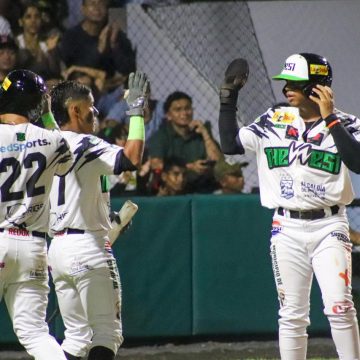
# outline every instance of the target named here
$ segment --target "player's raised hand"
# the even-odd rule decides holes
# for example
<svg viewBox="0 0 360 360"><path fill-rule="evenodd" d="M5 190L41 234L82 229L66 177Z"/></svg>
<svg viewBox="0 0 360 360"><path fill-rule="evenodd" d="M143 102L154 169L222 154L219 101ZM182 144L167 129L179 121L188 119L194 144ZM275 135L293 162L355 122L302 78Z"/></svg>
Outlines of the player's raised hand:
<svg viewBox="0 0 360 360"><path fill-rule="evenodd" d="M334 98L332 89L330 87L317 84L316 86L312 88L312 91L316 93L318 95L316 96L310 95L309 98L319 106L320 113L323 119L334 113Z"/></svg>
<svg viewBox="0 0 360 360"><path fill-rule="evenodd" d="M225 72L225 75L223 83L220 88L220 102L223 104L231 104L235 106L237 101L238 92L245 84L247 80L249 73L249 68L248 64L246 60L241 58L233 60L228 66Z"/></svg>
<svg viewBox="0 0 360 360"><path fill-rule="evenodd" d="M147 99L149 95L150 89L150 83L145 73L137 71L129 75L128 86L129 87L124 96L128 104L129 108L127 114L131 116L133 115L137 115L144 116L144 109L147 105Z"/></svg>

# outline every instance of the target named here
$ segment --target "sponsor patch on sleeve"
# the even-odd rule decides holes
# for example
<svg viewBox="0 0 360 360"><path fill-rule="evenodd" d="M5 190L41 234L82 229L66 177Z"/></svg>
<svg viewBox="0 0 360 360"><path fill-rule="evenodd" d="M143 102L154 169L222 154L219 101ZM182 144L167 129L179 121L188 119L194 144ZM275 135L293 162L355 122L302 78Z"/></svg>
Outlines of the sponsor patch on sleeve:
<svg viewBox="0 0 360 360"><path fill-rule="evenodd" d="M275 111L271 119L272 122L277 123L291 124L295 119L295 115L291 113L287 112L279 111Z"/></svg>

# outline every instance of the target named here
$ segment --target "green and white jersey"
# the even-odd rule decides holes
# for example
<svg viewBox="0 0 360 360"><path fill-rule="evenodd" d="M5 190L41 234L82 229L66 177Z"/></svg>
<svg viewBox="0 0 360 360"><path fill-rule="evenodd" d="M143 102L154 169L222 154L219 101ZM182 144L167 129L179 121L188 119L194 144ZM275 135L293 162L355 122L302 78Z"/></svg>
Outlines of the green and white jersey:
<svg viewBox="0 0 360 360"><path fill-rule="evenodd" d="M353 199L354 195L348 170L340 158L332 136L322 120L317 122L307 130L297 108L293 107L282 107L280 108L271 108L249 125L240 129L238 135L244 150L256 151L259 181L261 192L261 202L263 206L270 208L282 207L287 209L300 210L306 210L322 208L328 206L349 204ZM336 110L336 114L348 131L359 141L360 137L360 120L352 115Z"/></svg>
<svg viewBox="0 0 360 360"><path fill-rule="evenodd" d="M55 178L51 192L51 220L50 224L51 232L59 232L67 228L79 229L97 233L98 232L105 234L110 228L109 211L110 207L109 182L106 175L117 174L121 174L121 158L123 154L123 148L115 145L111 145L105 141L95 136L91 135L80 134L70 131L62 131L63 136L67 141L74 156L74 164L68 173L64 176Z"/></svg>
<svg viewBox="0 0 360 360"><path fill-rule="evenodd" d="M0 228L25 228L30 231L38 231L47 232L49 221L49 195L53 180L55 175L64 175L72 165L72 156L67 143L59 131L51 131L40 128L30 123L14 125L0 124L0 198L1 202L0 213Z"/></svg>

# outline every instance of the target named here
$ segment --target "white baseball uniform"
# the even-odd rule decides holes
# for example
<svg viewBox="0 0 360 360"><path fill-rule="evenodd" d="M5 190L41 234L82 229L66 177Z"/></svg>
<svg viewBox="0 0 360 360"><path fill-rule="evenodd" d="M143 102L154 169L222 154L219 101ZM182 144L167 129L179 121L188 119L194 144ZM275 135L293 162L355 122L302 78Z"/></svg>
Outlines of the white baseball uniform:
<svg viewBox="0 0 360 360"><path fill-rule="evenodd" d="M66 360L65 355L53 337L49 335L49 329L45 321L49 290L48 281L47 247L45 234L48 230L49 216L49 195L54 175L64 175L69 169L72 162L72 155L66 142L58 131L50 131L42 129L29 123L15 125L0 124L0 194L1 198L0 217L0 299L4 297L13 325L14 330L20 342L24 346L28 353L38 360L53 359Z"/></svg>
<svg viewBox="0 0 360 360"><path fill-rule="evenodd" d="M94 136L67 131L62 131L63 136L67 139L75 158L73 167L67 176L55 178L51 194L51 219L50 223L52 239L49 250L49 261L62 317L66 328L64 341L62 346L65 351L75 356L84 356L90 345L107 347L116 354L123 340L121 322L121 288L118 270L109 242L108 233L111 226L109 217L110 201L105 175L121 173L122 148L108 143Z"/></svg>
<svg viewBox="0 0 360 360"><path fill-rule="evenodd" d="M357 319L351 293L351 244L349 238L349 229L345 206L351 202L354 196L348 170L340 158L333 140L323 120L316 122L307 130L297 108L291 107L283 107L275 109L270 109L248 126L241 128L238 135L244 149L256 152L262 205L275 210L272 229L271 248L274 275L280 303L279 331L281 355L283 359L292 360L306 359L307 328L309 324L309 297L314 272L321 290L324 304L324 312L329 320L335 345L341 359L360 359L360 351L357 346L359 336ZM336 114L343 124L356 139L360 140L360 119L336 110Z"/></svg>

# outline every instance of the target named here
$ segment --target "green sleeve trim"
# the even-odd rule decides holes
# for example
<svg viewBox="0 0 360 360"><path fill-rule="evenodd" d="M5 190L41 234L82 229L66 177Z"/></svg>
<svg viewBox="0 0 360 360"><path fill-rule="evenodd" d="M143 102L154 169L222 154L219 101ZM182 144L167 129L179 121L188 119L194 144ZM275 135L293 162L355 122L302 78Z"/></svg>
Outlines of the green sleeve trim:
<svg viewBox="0 0 360 360"><path fill-rule="evenodd" d="M140 116L130 116L129 132L127 140L140 140L145 141L145 133L144 118Z"/></svg>

